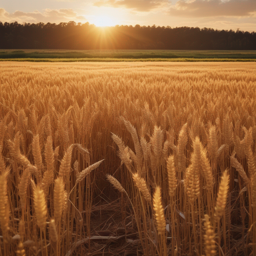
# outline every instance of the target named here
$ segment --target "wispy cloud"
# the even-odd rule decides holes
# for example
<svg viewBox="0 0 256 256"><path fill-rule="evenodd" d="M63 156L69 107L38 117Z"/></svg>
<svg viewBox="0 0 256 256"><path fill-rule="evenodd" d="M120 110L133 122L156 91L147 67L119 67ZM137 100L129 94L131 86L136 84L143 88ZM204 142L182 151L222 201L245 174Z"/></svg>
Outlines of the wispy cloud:
<svg viewBox="0 0 256 256"><path fill-rule="evenodd" d="M104 6L117 7L115 8L122 7L129 9L132 9L138 11L146 12L157 8L162 7L167 4L168 4L169 1L167 0L98 0L98 1L94 3L94 5L99 7Z"/></svg>
<svg viewBox="0 0 256 256"><path fill-rule="evenodd" d="M256 15L256 0L198 0L178 0L174 6L170 10L170 14L175 16L198 17L204 17L231 16L235 17L248 16L252 16Z"/></svg>
<svg viewBox="0 0 256 256"><path fill-rule="evenodd" d="M44 11L40 12L39 11L29 12L16 11L12 13L7 12L4 8L0 8L0 20L3 22L11 22L15 21L20 22L46 22L44 23L51 22L65 22L73 20L74 21L81 21L85 22L86 20L83 16L79 16L74 10L70 9L45 9Z"/></svg>

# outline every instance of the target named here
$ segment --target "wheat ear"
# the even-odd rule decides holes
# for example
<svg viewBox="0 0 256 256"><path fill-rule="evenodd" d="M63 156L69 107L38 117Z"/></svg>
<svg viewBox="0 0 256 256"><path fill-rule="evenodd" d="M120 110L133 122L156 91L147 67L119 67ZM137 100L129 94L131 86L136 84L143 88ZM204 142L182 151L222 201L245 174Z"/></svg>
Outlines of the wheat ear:
<svg viewBox="0 0 256 256"><path fill-rule="evenodd" d="M64 184L63 179L62 177L58 177L55 181L54 188L54 217L56 221L57 222L61 220L62 213L63 213L65 197L64 194Z"/></svg>
<svg viewBox="0 0 256 256"><path fill-rule="evenodd" d="M178 142L177 152L178 160L178 171L183 171L185 167L185 163L186 159L184 153L184 151L186 147L188 139L187 132L187 123L185 123L182 127L179 133Z"/></svg>
<svg viewBox="0 0 256 256"><path fill-rule="evenodd" d="M53 183L54 179L53 173L50 171L48 170L44 172L43 178L41 183L41 187L43 190L46 197L47 198L49 191L49 186Z"/></svg>
<svg viewBox="0 0 256 256"><path fill-rule="evenodd" d="M46 202L44 192L39 186L38 186L34 188L34 204L36 219L38 227L42 230L44 230L46 224L47 210Z"/></svg>
<svg viewBox="0 0 256 256"><path fill-rule="evenodd" d="M22 209L25 209L26 205L27 188L28 186L29 181L31 173L31 169L30 168L26 168L22 175L18 188L19 188L19 193L21 201L21 205Z"/></svg>
<svg viewBox="0 0 256 256"><path fill-rule="evenodd" d="M112 136L111 136L114 142L115 142L119 149L118 155L119 157L126 166L128 170L132 173L131 169L132 167L129 152L129 150L127 146L126 148L122 140L122 139L113 133L112 132Z"/></svg>
<svg viewBox="0 0 256 256"><path fill-rule="evenodd" d="M204 225L205 233L204 237L205 253L206 256L212 256L216 255L215 235L214 231L209 219L209 216L206 214L204 217Z"/></svg>
<svg viewBox="0 0 256 256"><path fill-rule="evenodd" d="M160 127L154 126L154 130L151 140L152 147L155 157L159 160L161 159L162 153L163 137L163 133Z"/></svg>
<svg viewBox="0 0 256 256"><path fill-rule="evenodd" d="M250 184L250 181L243 167L234 156L231 156L230 159L230 164L233 168L237 169L236 170L242 178L244 181L246 185Z"/></svg>
<svg viewBox="0 0 256 256"><path fill-rule="evenodd" d="M161 190L159 186L157 186L155 191L153 200L153 204L157 226L158 234L160 235L165 234L166 226L166 221L164 215L164 210L162 205Z"/></svg>
<svg viewBox="0 0 256 256"><path fill-rule="evenodd" d="M25 235L25 221L24 220L20 220L19 223L19 235L23 238Z"/></svg>
<svg viewBox="0 0 256 256"><path fill-rule="evenodd" d="M6 124L5 120L6 121L5 119L1 121L0 124L0 147L4 146L3 145L3 142L5 137L5 133L7 129Z"/></svg>
<svg viewBox="0 0 256 256"><path fill-rule="evenodd" d="M72 153L73 149L73 145L69 146L61 162L59 173L59 176L62 177L69 178L69 176L71 164Z"/></svg>
<svg viewBox="0 0 256 256"><path fill-rule="evenodd" d="M216 203L215 212L215 216L216 220L219 220L222 216L224 213L227 201L227 197L229 186L229 176L227 172L227 170L225 170L222 176L221 181L219 187L219 189Z"/></svg>
<svg viewBox="0 0 256 256"><path fill-rule="evenodd" d="M207 157L207 152L206 150L202 145L200 150L201 156L201 163L202 171L206 181L206 188L208 191L212 191L214 183L213 175L212 173L212 169L210 165L210 163Z"/></svg>
<svg viewBox="0 0 256 256"><path fill-rule="evenodd" d="M15 144L15 142L13 142L10 140L8 140L7 143L10 151L10 155L19 163L25 168L26 168L30 165L31 165L30 161L23 155L20 153L20 149Z"/></svg>
<svg viewBox="0 0 256 256"><path fill-rule="evenodd" d="M191 156L191 161L194 172L198 175L200 174L201 168L201 151L202 145L200 141L199 137L196 137L194 141L193 142L193 154Z"/></svg>
<svg viewBox="0 0 256 256"><path fill-rule="evenodd" d="M125 147L124 143L123 143L122 139L113 133L112 134L111 136L114 142L115 142L118 147L120 151L124 151Z"/></svg>
<svg viewBox="0 0 256 256"><path fill-rule="evenodd" d="M149 192L148 188L146 184L146 181L142 178L136 173L137 174L133 174L133 179L135 184L139 190L142 194L146 201L151 202L151 194Z"/></svg>
<svg viewBox="0 0 256 256"><path fill-rule="evenodd" d="M214 162L215 163L216 158L217 160L218 143L216 131L216 127L215 126L211 126L209 129L209 133L208 142L207 146L209 155L213 165Z"/></svg>
<svg viewBox="0 0 256 256"><path fill-rule="evenodd" d="M105 159L101 160L91 165L82 171L77 175L76 183L78 183L82 181L90 172L99 167L99 166L104 160Z"/></svg>
<svg viewBox="0 0 256 256"><path fill-rule="evenodd" d="M126 193L125 189L123 187L118 180L111 175L107 174L106 176L108 181L113 185L115 189L116 189L120 192L122 193L122 192Z"/></svg>
<svg viewBox="0 0 256 256"><path fill-rule="evenodd" d="M141 145L140 145L136 129L135 128L129 121L127 121L122 117L119 118L124 122L124 123L127 129L130 133L132 137L134 144L136 155L138 163L138 168L141 169L142 165L143 154L142 152Z"/></svg>
<svg viewBox="0 0 256 256"><path fill-rule="evenodd" d="M20 241L18 245L18 247L16 253L17 256L26 256L24 247L22 241Z"/></svg>
<svg viewBox="0 0 256 256"><path fill-rule="evenodd" d="M3 172L4 174L4 172L6 168L6 167L3 156L2 155L2 147L0 143L0 176Z"/></svg>
<svg viewBox="0 0 256 256"><path fill-rule="evenodd" d="M33 155L35 163L35 165L39 171L41 171L42 165L42 159L40 146L39 141L39 136L37 133L37 135L33 137L32 148Z"/></svg>
<svg viewBox="0 0 256 256"><path fill-rule="evenodd" d="M9 218L6 213L8 212L8 205L7 186L7 177L9 173L9 169L7 169L4 173L0 175L0 222L2 231L4 235L6 235L9 228L8 224Z"/></svg>
<svg viewBox="0 0 256 256"><path fill-rule="evenodd" d="M48 136L47 139L45 146L45 158L47 169L48 171L53 173L54 169L54 154L52 145L53 141L52 143L52 137L50 136Z"/></svg>
<svg viewBox="0 0 256 256"><path fill-rule="evenodd" d="M175 169L174 156L172 155L168 157L167 162L167 167L168 181L169 193L170 197L173 197L175 195L175 191L177 186L177 181Z"/></svg>
<svg viewBox="0 0 256 256"><path fill-rule="evenodd" d="M187 168L186 172L185 187L188 197L191 203L193 202L199 197L200 193L200 177L197 171L195 170L193 165L192 164Z"/></svg>

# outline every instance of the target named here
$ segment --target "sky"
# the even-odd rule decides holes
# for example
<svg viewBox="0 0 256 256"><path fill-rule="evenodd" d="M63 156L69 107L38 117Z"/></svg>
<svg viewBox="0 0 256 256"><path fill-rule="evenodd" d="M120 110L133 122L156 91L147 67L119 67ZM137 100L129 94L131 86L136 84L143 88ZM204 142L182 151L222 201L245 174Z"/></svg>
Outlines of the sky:
<svg viewBox="0 0 256 256"><path fill-rule="evenodd" d="M212 28L217 29L249 31L249 32L256 31L256 0L0 0L0 22L11 22L16 21L20 23L28 22L31 23L46 22L56 23L72 21L84 23L88 22L97 26L134 25L138 24L142 26L147 25L178 27L185 26L189 27Z"/></svg>

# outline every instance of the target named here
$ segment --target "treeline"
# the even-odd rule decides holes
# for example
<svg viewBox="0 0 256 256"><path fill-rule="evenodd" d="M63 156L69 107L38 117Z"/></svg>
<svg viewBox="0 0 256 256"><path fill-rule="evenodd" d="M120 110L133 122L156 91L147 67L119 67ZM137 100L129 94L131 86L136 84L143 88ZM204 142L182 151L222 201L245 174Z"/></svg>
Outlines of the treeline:
<svg viewBox="0 0 256 256"><path fill-rule="evenodd" d="M242 31L224 30L217 30L206 28L201 29L197 27L188 27L170 28L172 27L142 26L138 25L134 26L116 26L103 29L99 28L92 24L86 23L83 24L72 22L55 24L51 23L43 24L45 23L29 24L31 23L20 24L16 22L10 23L4 23L0 22L0 49L74 49L78 50L93 49L152 49L209 50L256 50L256 32L251 33Z"/></svg>

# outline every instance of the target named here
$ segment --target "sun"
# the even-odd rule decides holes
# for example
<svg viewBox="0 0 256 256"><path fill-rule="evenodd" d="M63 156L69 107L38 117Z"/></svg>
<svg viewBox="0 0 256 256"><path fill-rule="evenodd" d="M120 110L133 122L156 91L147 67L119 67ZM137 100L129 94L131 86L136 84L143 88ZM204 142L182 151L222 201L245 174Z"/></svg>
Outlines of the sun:
<svg viewBox="0 0 256 256"><path fill-rule="evenodd" d="M102 27L115 26L116 24L115 20L112 18L108 16L104 16L100 15L101 16L95 16L92 21L92 23L96 25L98 27Z"/></svg>

